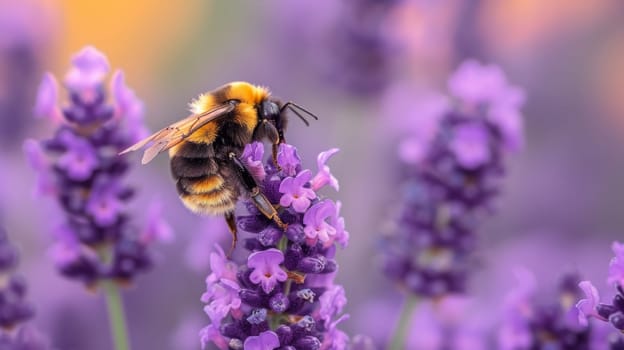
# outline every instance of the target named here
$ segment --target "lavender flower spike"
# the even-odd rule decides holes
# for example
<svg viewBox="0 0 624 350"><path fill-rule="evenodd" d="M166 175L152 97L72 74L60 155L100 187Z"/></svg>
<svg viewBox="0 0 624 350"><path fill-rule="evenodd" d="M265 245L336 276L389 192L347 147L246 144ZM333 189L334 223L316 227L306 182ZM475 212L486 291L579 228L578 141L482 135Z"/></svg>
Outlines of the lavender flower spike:
<svg viewBox="0 0 624 350"><path fill-rule="evenodd" d="M16 249L9 241L6 232L0 226L0 349L18 349L41 350L49 349L46 339L33 328L25 323L34 318L34 310L32 305L26 301L26 282L22 277L12 272L18 263L18 253Z"/></svg>
<svg viewBox="0 0 624 350"><path fill-rule="evenodd" d="M50 139L40 142L29 140L23 146L31 165L39 174L39 187L46 187L44 193L54 196L65 213L63 220L54 232L57 239L52 249L57 269L67 278L79 280L87 286L100 288L108 303L115 349L129 349L129 344L119 287L133 281L137 274L148 271L153 264L150 250L154 240L170 236L171 230L158 213L151 209L148 217L149 221L141 231L132 222L127 207L135 190L124 182L124 177L130 168L126 158L117 154L147 134L142 121L142 103L126 85L122 71L115 72L112 81L112 103L108 103L108 93L105 82L110 69L107 58L95 48L88 46L72 57L72 64L64 80L68 95L67 101L62 108L56 105L57 82L47 74L38 94L37 112L49 116L55 123L56 131ZM62 114L62 120L56 117L59 110ZM42 154L47 154L47 159L42 159Z"/></svg>
<svg viewBox="0 0 624 350"><path fill-rule="evenodd" d="M113 104L107 104L106 77L110 69L107 58L93 47L86 47L73 57L71 67L64 80L68 95L68 103L61 107L57 105L57 87L55 78L49 73L44 77L37 101L37 112L48 116L55 121L56 131L52 138L41 142L29 140L23 145L26 155L34 169L39 173L40 193L55 196L67 216L56 231L59 238L54 249L57 267L64 276L92 285L102 280L131 281L137 273L148 271L152 264L149 247L154 240L171 234L168 226L152 208L149 212L149 220L144 231L135 229L128 217L127 206L135 191L122 180L130 167L124 157L119 157L117 153L135 142L147 132L142 122L142 104L125 84L121 70L114 73L112 84ZM62 119L54 117L57 113L62 114Z"/></svg>
<svg viewBox="0 0 624 350"><path fill-rule="evenodd" d="M248 349L255 350L290 349L345 350L348 344L349 337L338 328L339 323L348 318L341 313L347 301L343 288L332 283L338 267L335 258L336 244L347 246L348 234L345 230L344 219L339 216L338 207L332 200L321 198L312 185L311 170L302 169L296 150L292 145L281 145L277 160L279 167L269 161L263 161L263 178L257 179L273 204L279 204L279 216L289 225L285 232L259 212L250 200L245 201L248 213L236 216L239 229L250 232L251 236L245 240L246 255L243 263L228 261L220 248L210 256L212 273L207 277L207 289L202 298L211 323L200 332L202 347L211 342L220 349ZM248 155L248 164L255 164L260 159L253 155L264 154L262 143L253 143L245 147L244 155ZM297 201L305 197L305 201Z"/></svg>
<svg viewBox="0 0 624 350"><path fill-rule="evenodd" d="M515 150L508 145L522 138L519 109L522 101L520 90L507 82L500 68L493 66L483 66L475 61L467 61L449 78L449 90L455 99L454 104L448 103L448 99L436 96L424 107L427 111L426 134L419 131L407 138L410 142L402 143L398 153L405 162L406 180L403 187L404 196L393 227L382 239L383 268L386 275L413 295L424 297L438 297L454 293L465 294L468 276L475 267L471 254L476 245L478 228L485 214L493 210L492 202L500 191L500 182L505 171L504 162L508 154ZM424 119L413 123L424 124ZM514 130L509 125L517 125Z"/></svg>

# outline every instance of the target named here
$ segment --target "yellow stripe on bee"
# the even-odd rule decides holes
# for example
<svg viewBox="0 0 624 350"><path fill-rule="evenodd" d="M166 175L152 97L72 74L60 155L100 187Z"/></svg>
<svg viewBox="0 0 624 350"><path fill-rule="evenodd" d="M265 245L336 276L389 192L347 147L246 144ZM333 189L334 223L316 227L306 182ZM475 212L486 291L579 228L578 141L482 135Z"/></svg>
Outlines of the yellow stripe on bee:
<svg viewBox="0 0 624 350"><path fill-rule="evenodd" d="M187 140L192 142L199 143L204 143L208 144L212 143L216 139L218 131L218 127L217 122L211 121L194 132L188 136Z"/></svg>
<svg viewBox="0 0 624 350"><path fill-rule="evenodd" d="M235 120L238 124L243 125L250 133L254 130L258 124L258 119L257 112L254 106L247 104L241 104L236 107Z"/></svg>
<svg viewBox="0 0 624 350"><path fill-rule="evenodd" d="M229 100L236 100L240 101L236 108L232 113L234 119L238 124L242 125L251 133L257 125L258 121L256 106L269 97L270 93L268 89L264 87L258 86L245 82L232 82L207 93L202 94L192 101L190 105L191 112L195 114L199 114L215 108L225 103ZM217 122L211 122L197 132L192 134L188 139L194 142L200 142L209 143L213 142L216 137L218 130Z"/></svg>
<svg viewBox="0 0 624 350"><path fill-rule="evenodd" d="M214 191L219 190L224 186L224 181L222 177L218 175L212 175L205 177L200 180L193 181L188 188L189 192L196 193L208 193Z"/></svg>
<svg viewBox="0 0 624 350"><path fill-rule="evenodd" d="M248 131L252 132L258 124L258 118L256 108L256 106L269 97L270 93L267 88L257 86L244 82L233 82L229 84L228 83L229 89L225 90L225 97L228 99L235 99L241 101L234 113L236 122L244 126Z"/></svg>
<svg viewBox="0 0 624 350"><path fill-rule="evenodd" d="M180 197L184 205L192 211L201 214L221 214L233 210L237 203L231 199L231 195L229 191L215 191L209 194L191 195L185 195Z"/></svg>
<svg viewBox="0 0 624 350"><path fill-rule="evenodd" d="M270 94L267 88L259 86L256 86L246 82L233 82L228 84L229 88L225 94L227 99L236 99L244 103L254 105L258 104L267 98Z"/></svg>
<svg viewBox="0 0 624 350"><path fill-rule="evenodd" d="M183 201L191 201L200 205L205 205L203 206L212 205L217 205L231 200L231 192L228 190L218 190L207 193L195 194L183 195L182 198Z"/></svg>

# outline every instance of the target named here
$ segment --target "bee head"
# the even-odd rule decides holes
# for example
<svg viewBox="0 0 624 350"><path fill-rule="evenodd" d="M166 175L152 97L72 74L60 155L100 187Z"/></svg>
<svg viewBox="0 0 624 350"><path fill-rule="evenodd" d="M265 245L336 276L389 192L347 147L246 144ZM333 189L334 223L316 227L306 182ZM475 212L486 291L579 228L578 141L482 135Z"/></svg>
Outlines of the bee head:
<svg viewBox="0 0 624 350"><path fill-rule="evenodd" d="M271 142L275 143L284 142L284 132L287 122L286 111L287 107L309 127L309 123L302 114L302 113L316 120L319 120L316 116L304 108L292 102L288 102L284 104L276 100L268 99L264 99L260 104L256 105L259 123L254 133L254 139L257 140L265 136L268 137Z"/></svg>
<svg viewBox="0 0 624 350"><path fill-rule="evenodd" d="M277 143L283 141L284 137L284 131L286 124L286 120L280 108L279 102L273 100L265 99L257 106L258 118L259 124L255 131L254 139L258 139L266 137L273 143Z"/></svg>

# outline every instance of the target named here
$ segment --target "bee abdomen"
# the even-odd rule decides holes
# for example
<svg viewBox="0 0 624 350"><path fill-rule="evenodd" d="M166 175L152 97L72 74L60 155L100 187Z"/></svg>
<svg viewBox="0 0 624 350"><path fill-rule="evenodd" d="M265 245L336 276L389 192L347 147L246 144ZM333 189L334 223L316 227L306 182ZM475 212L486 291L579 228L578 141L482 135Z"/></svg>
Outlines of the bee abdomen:
<svg viewBox="0 0 624 350"><path fill-rule="evenodd" d="M234 184L226 182L224 178L218 174L213 174L194 178L179 178L176 183L176 186L181 199L187 208L199 214L222 214L234 210L239 193L238 189Z"/></svg>
<svg viewBox="0 0 624 350"><path fill-rule="evenodd" d="M217 174L208 175L194 178L189 178L185 177L179 178L177 182L178 190L179 194L200 194L212 192L221 190L224 186L225 182L223 178Z"/></svg>
<svg viewBox="0 0 624 350"><path fill-rule="evenodd" d="M214 174L218 171L218 165L213 158L190 158L174 155L173 155L170 162L171 172L174 178L198 178Z"/></svg>
<svg viewBox="0 0 624 350"><path fill-rule="evenodd" d="M186 179L182 178L177 181L177 186L180 197L183 202L188 208L197 213L204 214L222 214L234 210L238 196L238 192L235 187L228 186L219 175L213 175L203 180L191 179ZM220 180L214 180L215 177Z"/></svg>

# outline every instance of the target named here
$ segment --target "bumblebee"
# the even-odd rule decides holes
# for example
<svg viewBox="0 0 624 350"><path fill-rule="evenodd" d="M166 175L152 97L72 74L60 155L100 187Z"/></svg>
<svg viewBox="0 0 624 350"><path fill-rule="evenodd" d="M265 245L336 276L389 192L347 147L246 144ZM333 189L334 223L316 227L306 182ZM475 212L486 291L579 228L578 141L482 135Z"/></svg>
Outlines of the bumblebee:
<svg viewBox="0 0 624 350"><path fill-rule="evenodd" d="M272 156L275 165L279 143L285 142L284 133L287 124L286 109L290 110L309 126L308 122L303 114L319 119L304 108L292 102L282 103L270 95L269 89L244 82L233 82L201 95L190 104L192 115L169 126L140 141L121 152L120 155L146 147L141 164L146 164L162 152L169 150L171 172L176 182L177 191L184 205L195 213L207 215L224 215L233 238L232 251L237 243L237 230L234 215L235 206L241 194L246 193L261 213L285 230L286 226L281 220L276 210L263 193L253 176L240 159L245 146L252 142L267 139L272 143Z"/></svg>

